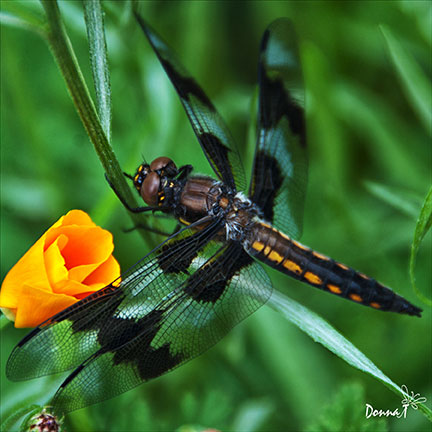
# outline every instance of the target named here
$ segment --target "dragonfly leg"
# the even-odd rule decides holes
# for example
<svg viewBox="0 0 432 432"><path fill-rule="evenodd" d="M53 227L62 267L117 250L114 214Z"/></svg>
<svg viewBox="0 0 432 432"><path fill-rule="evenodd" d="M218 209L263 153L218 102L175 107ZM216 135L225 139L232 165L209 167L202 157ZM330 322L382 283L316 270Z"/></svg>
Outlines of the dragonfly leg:
<svg viewBox="0 0 432 432"><path fill-rule="evenodd" d="M127 210L133 213L141 213L143 212L160 210L160 208L156 207L145 206L139 207L131 207L124 199L111 182L106 174L105 173L105 178L113 191L124 206Z"/></svg>
<svg viewBox="0 0 432 432"><path fill-rule="evenodd" d="M182 165L178 170L177 178L178 180L182 180L186 178L192 171L193 170L193 166L191 165Z"/></svg>
<svg viewBox="0 0 432 432"><path fill-rule="evenodd" d="M149 226L144 224L139 224L132 227L123 229L123 233L128 233L132 232L137 229L141 229L152 233L168 237L172 235L172 233L160 230ZM178 231L177 227L176 228Z"/></svg>

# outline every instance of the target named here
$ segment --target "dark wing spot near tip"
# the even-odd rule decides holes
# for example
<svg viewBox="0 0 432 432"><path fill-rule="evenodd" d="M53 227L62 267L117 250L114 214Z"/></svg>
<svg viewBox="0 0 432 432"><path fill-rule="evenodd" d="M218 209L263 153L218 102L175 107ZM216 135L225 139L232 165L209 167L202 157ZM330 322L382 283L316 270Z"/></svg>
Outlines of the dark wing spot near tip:
<svg viewBox="0 0 432 432"><path fill-rule="evenodd" d="M259 204L261 209L263 210L265 219L273 223L274 215L274 201L282 186L284 178L279 163L274 157L269 155L263 150L258 150L256 155L253 178L255 179L255 189L252 198L253 201Z"/></svg>
<svg viewBox="0 0 432 432"><path fill-rule="evenodd" d="M234 275L243 268L253 262L252 258L246 254L241 246L232 244L226 249L224 253L201 268L192 275L188 280L184 291L195 300L199 302L208 303L215 303L221 296Z"/></svg>
<svg viewBox="0 0 432 432"><path fill-rule="evenodd" d="M147 351L142 353L141 358L138 358L138 369L140 376L143 380L148 380L159 376L178 365L183 361L183 356L179 353L171 354L168 343L167 343L156 349L149 347Z"/></svg>
<svg viewBox="0 0 432 432"><path fill-rule="evenodd" d="M164 311L158 310L154 310L142 318L137 320L131 319L113 318L113 322L105 327L103 332L98 336L102 347L96 355L98 356L110 351L114 351L113 361L114 365L125 364L135 364L142 380L147 380L158 376L171 369L182 361L183 357L179 354L171 355L168 342L159 348L154 348L150 345L159 330L163 317ZM70 374L62 384L57 394L81 372L88 363L84 362ZM124 344L135 339L132 350L127 345L123 348L117 349L121 342Z"/></svg>
<svg viewBox="0 0 432 432"><path fill-rule="evenodd" d="M160 58L161 63L172 81L178 92L180 96L184 99L189 101L189 95L193 95L205 105L212 111L215 111L213 104L201 88L193 78L189 77L185 77L180 74L171 63L162 58Z"/></svg>
<svg viewBox="0 0 432 432"><path fill-rule="evenodd" d="M133 349L128 348L116 350L113 359L115 365L124 363L129 364L135 364L141 379L146 380L154 378L171 369L182 361L181 353L171 355L168 342L157 348L152 347L151 344L160 328L163 318L164 310L154 310L139 320L125 319L121 320L119 317L116 329L117 339L127 341L133 341ZM110 333L108 328L106 334L102 336L106 345L104 351L109 351L110 343Z"/></svg>
<svg viewBox="0 0 432 432"><path fill-rule="evenodd" d="M304 148L306 145L306 132L304 115L304 111L290 96L284 87L283 82L279 79L272 80L267 74L264 65L261 64L259 69L260 81L260 101L259 118L261 126L266 129L270 129L276 126L282 117L286 116L291 130L294 135L300 136L300 143Z"/></svg>

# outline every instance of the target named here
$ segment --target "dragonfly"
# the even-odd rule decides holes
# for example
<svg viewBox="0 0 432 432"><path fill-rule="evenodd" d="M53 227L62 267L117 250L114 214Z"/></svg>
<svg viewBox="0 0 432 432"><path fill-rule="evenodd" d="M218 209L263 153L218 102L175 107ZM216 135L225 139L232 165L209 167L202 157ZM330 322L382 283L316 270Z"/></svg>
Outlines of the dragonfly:
<svg viewBox="0 0 432 432"><path fill-rule="evenodd" d="M421 310L377 281L300 243L298 239L302 231L302 219L308 171L304 106L304 88L296 34L290 20L282 18L270 23L261 40L258 69L259 91L256 146L250 184L247 190L241 159L230 132L207 95L189 74L171 49L140 15L136 14L136 19L175 88L203 152L215 174L215 178L194 174L192 165L177 166L170 158L162 156L149 163L142 163L131 180L146 205L133 209L119 196L124 205L132 212L161 212L176 218L181 227L117 280L52 317L31 331L13 350L7 364L7 376L16 381L74 369L59 388L51 403L57 411L67 412L108 399L174 369L202 353L215 344L237 324L262 306L272 294L272 282L263 267L263 263L293 278L329 293L378 310L420 316Z"/></svg>

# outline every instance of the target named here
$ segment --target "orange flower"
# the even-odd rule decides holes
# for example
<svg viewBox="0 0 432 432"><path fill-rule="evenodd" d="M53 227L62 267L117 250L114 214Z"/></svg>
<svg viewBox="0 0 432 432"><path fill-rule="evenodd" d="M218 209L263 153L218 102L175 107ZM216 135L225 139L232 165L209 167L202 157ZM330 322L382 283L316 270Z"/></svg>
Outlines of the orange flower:
<svg viewBox="0 0 432 432"><path fill-rule="evenodd" d="M10 319L15 321L15 327L35 327L50 317L81 299L107 285L120 275L120 268L118 263L112 255L114 247L111 233L97 226L85 212L78 210L72 210L56 222L26 253L9 272L4 279L0 293L0 306L5 315Z"/></svg>

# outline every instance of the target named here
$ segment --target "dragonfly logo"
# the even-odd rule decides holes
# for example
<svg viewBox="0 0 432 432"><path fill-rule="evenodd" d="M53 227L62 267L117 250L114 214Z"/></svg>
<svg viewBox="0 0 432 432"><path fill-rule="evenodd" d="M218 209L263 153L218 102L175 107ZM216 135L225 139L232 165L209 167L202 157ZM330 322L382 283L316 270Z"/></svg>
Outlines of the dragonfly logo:
<svg viewBox="0 0 432 432"><path fill-rule="evenodd" d="M399 410L399 408L392 410L380 410L374 409L374 407L366 403L366 410L365 414L366 418L377 417L387 417L406 418L407 414L408 406L416 410L418 409L418 404L425 403L427 399L418 393L414 394L411 390L411 396L407 388L404 384L400 387L406 396L401 401L402 406L402 410Z"/></svg>

